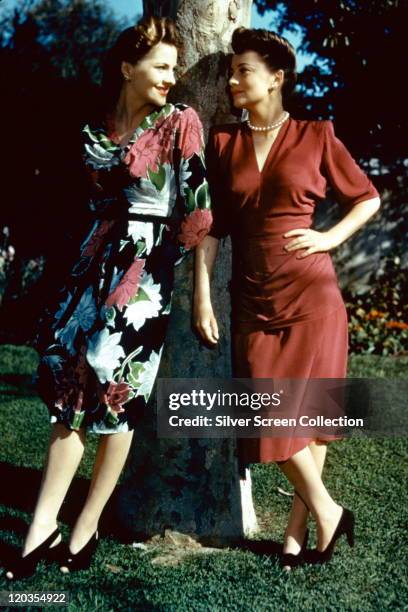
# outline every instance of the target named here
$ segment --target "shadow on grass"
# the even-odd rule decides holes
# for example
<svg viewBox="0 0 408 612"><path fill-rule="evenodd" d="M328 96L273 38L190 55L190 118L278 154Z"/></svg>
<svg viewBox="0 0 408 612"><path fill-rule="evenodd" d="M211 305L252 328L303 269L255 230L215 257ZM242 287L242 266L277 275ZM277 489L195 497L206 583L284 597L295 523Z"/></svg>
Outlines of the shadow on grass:
<svg viewBox="0 0 408 612"><path fill-rule="evenodd" d="M0 376L0 394L4 399L9 397L14 398L32 397L37 395L36 383L33 380L32 376L28 376L16 374L4 374Z"/></svg>
<svg viewBox="0 0 408 612"><path fill-rule="evenodd" d="M277 557L281 555L282 551L282 543L272 540L247 540L243 539L234 545L234 549L248 551L259 556L266 556Z"/></svg>
<svg viewBox="0 0 408 612"><path fill-rule="evenodd" d="M41 471L31 468L15 466L6 462L0 462L0 482L4 483L0 490L0 506L7 509L32 514L36 501L41 481ZM124 544L145 539L149 536L142 534L130 534L122 528L117 518L117 501L119 493L119 487L117 487L107 505L101 518L99 529L100 537L109 536ZM59 520L68 526L72 527L82 508L86 499L90 481L85 478L75 478L71 485L59 515ZM259 556L266 556L277 557L282 553L282 544L272 540L252 540L242 539L225 546L231 549L251 552ZM23 540L29 525L21 518L3 512L3 516L0 517L0 531L13 533ZM9 559L15 555L17 549L4 541L0 541L0 559Z"/></svg>
<svg viewBox="0 0 408 612"><path fill-rule="evenodd" d="M0 506L31 514L33 513L41 482L42 475L40 470L26 467L15 466L6 462L0 462L0 481L2 485L0 489ZM58 517L60 521L72 528L85 502L89 487L90 481L85 478L78 477L73 480ZM116 512L119 487L116 488L103 512L98 529L101 536L108 535L123 543L128 543L134 540L121 528ZM28 526L22 519L7 515L0 518L0 531L11 531L22 536L26 533Z"/></svg>

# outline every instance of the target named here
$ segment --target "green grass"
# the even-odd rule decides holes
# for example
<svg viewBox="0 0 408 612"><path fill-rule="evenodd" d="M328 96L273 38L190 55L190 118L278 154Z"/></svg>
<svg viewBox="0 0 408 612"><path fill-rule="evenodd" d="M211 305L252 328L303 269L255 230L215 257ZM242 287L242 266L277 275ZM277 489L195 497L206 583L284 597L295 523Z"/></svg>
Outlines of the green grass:
<svg viewBox="0 0 408 612"><path fill-rule="evenodd" d="M153 561L162 549L137 550L108 538L102 540L91 569L68 577L61 575L56 566L41 567L34 577L13 586L13 590L66 590L70 595L69 611L147 610L187 612L196 611L300 611L341 610L360 611L408 610L408 590L404 541L408 519L408 498L405 475L408 456L408 443L404 438L374 439L357 437L331 445L325 470L327 486L334 497L356 512L356 547L351 551L342 541L332 562L324 567L305 566L286 576L278 567L276 558L238 550L225 550L217 553L191 556L175 567L156 565ZM0 347L0 377L5 381L0 388L0 460L22 469L41 470L49 431L47 410L33 393L30 377L36 362L35 353L23 347ZM253 468L254 497L262 531L258 538L281 540L291 499L278 492L278 486L288 490L287 483L275 465L258 465ZM400 359L358 355L350 360L350 376L406 378L407 357ZM0 539L7 544L19 545L23 537L6 524L21 520L29 522L28 510L11 505L0 505ZM79 475L89 479L93 459L95 437L91 437L89 447ZM9 582L0 573L0 590L10 590Z"/></svg>
<svg viewBox="0 0 408 612"><path fill-rule="evenodd" d="M348 376L359 378L408 378L408 356L397 357L391 356L387 357L376 355L359 355L350 356L349 361Z"/></svg>
<svg viewBox="0 0 408 612"><path fill-rule="evenodd" d="M0 345L0 375L7 375L11 374L23 376L31 376L36 368L38 361L37 353L32 349L25 346L5 345Z"/></svg>

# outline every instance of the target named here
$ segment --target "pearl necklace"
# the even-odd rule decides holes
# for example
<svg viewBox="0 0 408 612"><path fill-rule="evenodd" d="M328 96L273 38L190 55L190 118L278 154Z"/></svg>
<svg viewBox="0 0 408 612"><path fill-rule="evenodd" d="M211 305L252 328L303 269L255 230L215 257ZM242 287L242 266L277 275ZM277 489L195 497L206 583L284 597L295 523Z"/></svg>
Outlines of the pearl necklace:
<svg viewBox="0 0 408 612"><path fill-rule="evenodd" d="M282 116L278 121L273 124L266 126L260 126L262 127L252 125L248 117L246 120L249 128L254 131L263 132L275 129L281 126L289 117L289 113L285 110Z"/></svg>

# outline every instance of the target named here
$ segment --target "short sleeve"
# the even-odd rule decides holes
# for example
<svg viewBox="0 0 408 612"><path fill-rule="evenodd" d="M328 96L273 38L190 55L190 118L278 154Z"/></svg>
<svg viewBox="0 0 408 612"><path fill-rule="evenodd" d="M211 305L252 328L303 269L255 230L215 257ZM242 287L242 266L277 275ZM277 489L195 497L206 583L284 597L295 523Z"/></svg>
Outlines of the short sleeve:
<svg viewBox="0 0 408 612"><path fill-rule="evenodd" d="M323 121L324 145L322 163L322 172L335 193L336 198L340 204L354 206L360 202L374 198L379 196L378 192L368 177L355 161L343 143L336 137L333 125L331 121Z"/></svg>
<svg viewBox="0 0 408 612"><path fill-rule="evenodd" d="M213 236L219 240L230 234L227 211L226 210L226 200L222 186L223 186L220 168L219 152L217 147L216 134L212 127L209 133L208 142L206 148L206 159L207 173L212 204L213 222L209 235Z"/></svg>
<svg viewBox="0 0 408 612"><path fill-rule="evenodd" d="M184 205L184 217L180 227L180 232L177 237L183 248L188 251L198 245L209 231L212 223L211 203L205 167L203 129L201 122L196 112L191 107L186 107L181 113L178 131L178 151L179 155L178 174L179 192Z"/></svg>

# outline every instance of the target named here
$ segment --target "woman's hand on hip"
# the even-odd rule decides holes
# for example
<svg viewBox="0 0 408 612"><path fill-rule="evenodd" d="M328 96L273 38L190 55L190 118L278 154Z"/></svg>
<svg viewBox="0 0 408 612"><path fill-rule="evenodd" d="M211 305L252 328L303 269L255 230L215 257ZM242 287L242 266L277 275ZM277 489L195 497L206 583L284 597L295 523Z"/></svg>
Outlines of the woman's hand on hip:
<svg viewBox="0 0 408 612"><path fill-rule="evenodd" d="M302 250L302 253L298 254L296 258L304 258L314 253L321 252L325 252L329 251L337 245L329 232L321 232L310 229L293 229L284 234L284 238L294 237L294 240L291 241L284 247L287 252Z"/></svg>
<svg viewBox="0 0 408 612"><path fill-rule="evenodd" d="M193 319L194 325L203 340L214 345L218 342L219 338L218 326L210 300L203 300L197 299L194 304Z"/></svg>

